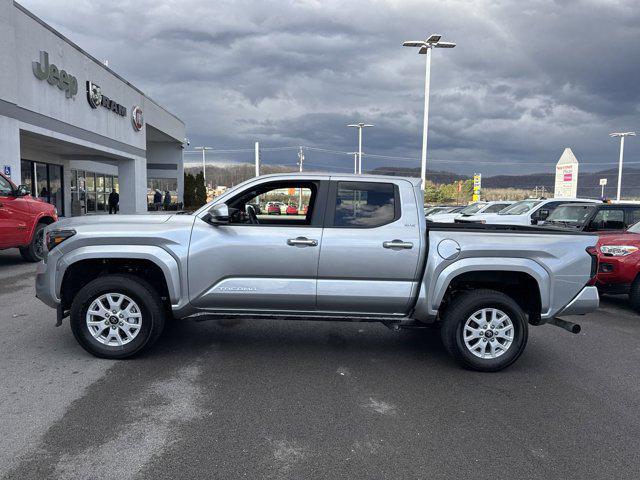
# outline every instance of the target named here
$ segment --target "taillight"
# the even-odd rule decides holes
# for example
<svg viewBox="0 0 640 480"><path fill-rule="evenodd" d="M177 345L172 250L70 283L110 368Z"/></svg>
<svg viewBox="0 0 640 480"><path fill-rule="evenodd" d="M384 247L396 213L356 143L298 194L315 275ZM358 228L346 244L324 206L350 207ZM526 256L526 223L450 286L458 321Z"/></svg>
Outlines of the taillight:
<svg viewBox="0 0 640 480"><path fill-rule="evenodd" d="M595 285L596 281L596 277L598 270L598 260L597 249L594 245L586 248L587 253L591 256L591 262L590 279L587 285Z"/></svg>

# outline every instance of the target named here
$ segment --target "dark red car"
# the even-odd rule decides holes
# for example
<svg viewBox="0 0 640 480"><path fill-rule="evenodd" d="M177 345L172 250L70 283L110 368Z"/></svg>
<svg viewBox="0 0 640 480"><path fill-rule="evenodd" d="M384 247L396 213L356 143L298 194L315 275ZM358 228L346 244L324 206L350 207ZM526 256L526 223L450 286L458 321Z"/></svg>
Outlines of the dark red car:
<svg viewBox="0 0 640 480"><path fill-rule="evenodd" d="M274 214L280 215L281 212L280 207L278 204L276 204L271 203L267 205L267 214L271 215Z"/></svg>
<svg viewBox="0 0 640 480"><path fill-rule="evenodd" d="M620 294L628 294L634 308L640 312L640 223L636 223L626 231L621 233L601 233L597 246L599 261L598 273L596 279L596 284L601 293Z"/></svg>
<svg viewBox="0 0 640 480"><path fill-rule="evenodd" d="M296 215L298 214L298 210L296 206L290 205L288 205L286 209L286 214L289 215Z"/></svg>
<svg viewBox="0 0 640 480"><path fill-rule="evenodd" d="M43 257L45 244L44 235L44 227L58 220L57 211L53 205L34 199L29 193L29 189L23 185L17 186L7 177L0 173L0 249L19 248L22 256L25 260L32 262L40 261Z"/></svg>

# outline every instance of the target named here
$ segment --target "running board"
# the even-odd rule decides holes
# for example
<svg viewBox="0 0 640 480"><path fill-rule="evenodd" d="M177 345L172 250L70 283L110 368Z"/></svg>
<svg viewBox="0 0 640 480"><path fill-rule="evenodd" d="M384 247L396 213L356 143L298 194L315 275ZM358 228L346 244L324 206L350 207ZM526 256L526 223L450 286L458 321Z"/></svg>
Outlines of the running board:
<svg viewBox="0 0 640 480"><path fill-rule="evenodd" d="M333 321L357 323L360 322L380 322L391 328L395 324L410 325L419 323L405 316L386 316L364 315L358 315L303 313L297 314L253 313L241 312L237 313L225 312L214 313L208 312L200 312L184 317L184 319L190 319L198 322L205 321L229 319L240 319L244 320L259 319L284 320Z"/></svg>

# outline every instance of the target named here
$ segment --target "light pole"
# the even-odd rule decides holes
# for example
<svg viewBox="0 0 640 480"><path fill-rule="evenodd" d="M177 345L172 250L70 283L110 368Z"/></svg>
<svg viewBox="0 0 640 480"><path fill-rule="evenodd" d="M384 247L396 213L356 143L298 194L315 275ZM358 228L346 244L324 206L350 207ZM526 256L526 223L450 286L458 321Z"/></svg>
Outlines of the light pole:
<svg viewBox="0 0 640 480"><path fill-rule="evenodd" d="M356 124L350 124L346 126L358 128L358 160L357 173L362 175L362 132L363 128L369 127L373 127L373 124L367 124L360 122Z"/></svg>
<svg viewBox="0 0 640 480"><path fill-rule="evenodd" d="M349 153L354 155L354 174L357 174L358 172L358 152L349 152Z"/></svg>
<svg viewBox="0 0 640 480"><path fill-rule="evenodd" d="M630 136L634 136L637 134L634 132L615 132L610 134L610 137L620 137L619 167L618 175L617 194L617 201L620 201L621 193L622 169L623 163L624 145L624 141L625 137Z"/></svg>
<svg viewBox="0 0 640 480"><path fill-rule="evenodd" d="M426 165L427 143L428 124L429 102L430 81L431 53L431 48L454 48L457 44L450 42L440 42L442 36L438 34L433 34L423 41L407 41L403 42L403 46L408 47L419 47L419 54L426 54L425 81L424 106L423 131L421 163L421 170L422 190L425 190L426 176Z"/></svg>
<svg viewBox="0 0 640 480"><path fill-rule="evenodd" d="M205 157L205 152L208 150L212 150L212 147L201 146L199 147L194 147L195 150L201 150L202 152L202 159L203 175L203 179L206 189L206 178Z"/></svg>

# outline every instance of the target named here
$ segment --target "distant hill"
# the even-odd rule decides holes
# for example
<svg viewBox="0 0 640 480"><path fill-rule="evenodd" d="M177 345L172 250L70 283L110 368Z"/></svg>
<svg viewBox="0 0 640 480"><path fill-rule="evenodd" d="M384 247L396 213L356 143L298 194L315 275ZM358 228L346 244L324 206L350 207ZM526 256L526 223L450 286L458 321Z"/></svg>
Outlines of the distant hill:
<svg viewBox="0 0 640 480"><path fill-rule="evenodd" d="M536 187L543 187L552 195L556 176L552 173L533 173L534 174L484 176L482 180L482 185L484 189L491 188L500 189L509 188L532 191ZM611 198L615 196L617 183L617 169L608 169L597 172L590 172L580 171L578 185L578 196L599 198L601 190L599 184L599 178L607 178L608 183L605 189L605 196ZM250 164L240 164L222 167L207 165L207 174L208 184L231 186L252 177L254 173L254 166ZM628 198L640 198L640 168L625 168L623 172L623 183L622 196ZM373 174L395 176L420 177L420 168L407 168L391 166L387 167L379 167L367 172ZM433 171L427 170L427 178L437 184L449 184L459 180L466 180L472 177L445 171ZM261 174L291 172L296 167L276 165L262 165ZM202 168L195 166L185 168L185 172L194 174L200 172Z"/></svg>
<svg viewBox="0 0 640 480"><path fill-rule="evenodd" d="M487 188L503 188L532 189L544 186L547 191L554 192L555 174L551 173L534 173L534 174L486 176L482 178L482 187ZM605 196L610 198L615 196L617 183L617 169L609 169L597 172L591 172L579 171L578 196L583 197L599 197L601 190L599 183L600 178L607 178L608 183L605 189ZM623 170L622 197L640 197L640 169L634 168L626 168ZM367 173L396 176L420 177L420 168L384 167L379 167ZM469 176L440 171L431 171L427 170L427 178L435 183L451 183L457 180L465 180L470 178Z"/></svg>

